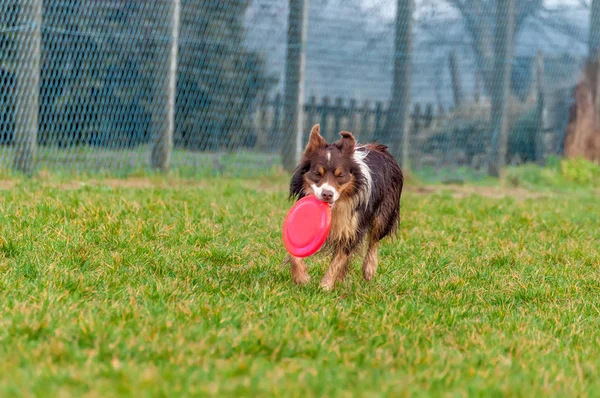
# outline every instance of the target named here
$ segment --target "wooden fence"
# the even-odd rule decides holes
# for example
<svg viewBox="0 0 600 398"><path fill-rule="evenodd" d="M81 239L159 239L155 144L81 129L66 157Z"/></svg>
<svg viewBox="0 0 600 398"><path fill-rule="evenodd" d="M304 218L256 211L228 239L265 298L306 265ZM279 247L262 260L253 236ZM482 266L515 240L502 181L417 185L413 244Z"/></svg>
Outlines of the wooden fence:
<svg viewBox="0 0 600 398"><path fill-rule="evenodd" d="M330 97L324 96L318 104L316 96L310 96L308 103L304 103L304 124L306 132L305 143L311 127L318 122L321 126L321 134L329 142L339 139L339 132L343 130L352 132L359 142L368 142L381 137L387 118L388 105L380 101L375 102L365 101L360 104L354 98L346 101L339 97L332 101ZM262 151L277 151L283 141L283 98L279 92L272 100L264 97L260 103L256 113L255 125L256 137L256 149ZM410 130L411 136L422 136L424 132L430 131L444 114L442 109L434 110L434 105L430 103L424 105L416 103L411 113L411 125Z"/></svg>
<svg viewBox="0 0 600 398"><path fill-rule="evenodd" d="M427 165L438 167L442 165L466 165L477 168L483 167L486 161L491 138L490 117L491 109L488 100L474 103L465 103L454 109L447 110L436 108L433 103L421 104L417 103L412 107L409 121L410 151L409 155L412 165L417 168ZM316 123L320 123L322 135L330 142L339 139L339 132L343 130L352 132L360 143L365 143L377 140L383 144L390 145L383 137L387 119L388 105L383 102L364 101L360 104L355 99L345 100L339 97L332 101L330 97L323 97L319 103L313 95L303 107L304 129L303 146L307 142L309 129ZM263 152L279 152L283 141L284 128L283 101L281 94L277 94L273 99L263 98L256 111L253 130L255 139L253 149ZM542 120L542 125L535 127L538 131L535 144L529 142L529 132L522 132L523 136L509 145L508 162L530 161L532 157L544 157L550 153L555 153L556 141L561 129ZM540 94L527 103L513 103L509 111L511 125L530 111L546 114L542 97Z"/></svg>

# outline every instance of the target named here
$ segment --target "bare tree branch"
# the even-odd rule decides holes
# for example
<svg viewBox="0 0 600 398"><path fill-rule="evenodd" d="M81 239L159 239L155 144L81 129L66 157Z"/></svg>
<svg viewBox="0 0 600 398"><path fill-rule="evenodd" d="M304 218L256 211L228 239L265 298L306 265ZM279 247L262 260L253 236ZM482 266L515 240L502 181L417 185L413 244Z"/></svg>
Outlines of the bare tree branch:
<svg viewBox="0 0 600 398"><path fill-rule="evenodd" d="M492 1L482 0L447 0L448 4L452 5L462 15L464 26L471 38L473 51L477 62L477 67L483 79L484 86L488 92L492 86L493 80L493 66L494 58L493 33L495 31L496 17L496 8L497 0ZM516 9L516 13L514 23L514 34L517 34L523 26L526 20L537 13L543 5L543 0L520 0Z"/></svg>
<svg viewBox="0 0 600 398"><path fill-rule="evenodd" d="M585 0L578 0L578 4L583 7L587 9L591 8L590 7L590 2Z"/></svg>

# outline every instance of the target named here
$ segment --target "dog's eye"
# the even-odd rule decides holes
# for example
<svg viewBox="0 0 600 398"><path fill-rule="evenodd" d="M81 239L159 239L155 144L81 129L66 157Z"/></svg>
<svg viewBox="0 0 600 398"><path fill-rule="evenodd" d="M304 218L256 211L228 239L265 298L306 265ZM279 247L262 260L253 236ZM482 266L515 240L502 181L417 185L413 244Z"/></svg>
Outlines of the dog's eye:
<svg viewBox="0 0 600 398"><path fill-rule="evenodd" d="M320 171L315 171L314 174L316 177L322 177L322 173L318 172Z"/></svg>

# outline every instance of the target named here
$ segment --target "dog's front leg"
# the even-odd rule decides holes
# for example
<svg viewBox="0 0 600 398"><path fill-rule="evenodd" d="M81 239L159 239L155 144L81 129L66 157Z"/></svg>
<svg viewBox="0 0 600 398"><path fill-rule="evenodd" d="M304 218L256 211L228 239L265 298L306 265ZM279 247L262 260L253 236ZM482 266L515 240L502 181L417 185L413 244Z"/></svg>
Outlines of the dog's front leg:
<svg viewBox="0 0 600 398"><path fill-rule="evenodd" d="M328 269L321 282L321 287L326 290L332 290L334 287L337 280L343 279L341 274L345 273L348 268L350 257L345 250L341 249L336 249L335 253L332 259Z"/></svg>
<svg viewBox="0 0 600 398"><path fill-rule="evenodd" d="M363 266L362 270L364 279L367 281L371 281L373 278L377 270L378 262L377 258L378 256L378 252L379 242L372 240L370 240L366 255L364 259Z"/></svg>
<svg viewBox="0 0 600 398"><path fill-rule="evenodd" d="M294 283L301 285L308 283L310 281L310 277L308 273L307 266L301 258L290 256L289 261L291 266L291 270L292 276Z"/></svg>

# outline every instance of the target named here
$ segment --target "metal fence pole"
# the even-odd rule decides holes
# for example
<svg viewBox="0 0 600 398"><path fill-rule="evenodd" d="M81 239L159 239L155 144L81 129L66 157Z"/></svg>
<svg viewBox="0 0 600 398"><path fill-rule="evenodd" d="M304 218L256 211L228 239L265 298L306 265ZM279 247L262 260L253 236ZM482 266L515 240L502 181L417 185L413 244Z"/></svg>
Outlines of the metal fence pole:
<svg viewBox="0 0 600 398"><path fill-rule="evenodd" d="M180 16L181 0L171 0L168 5L168 11L165 30L170 37L163 54L159 54L159 65L156 70L155 80L154 107L152 126L151 161L152 167L163 171L168 170L172 151L175 122L176 90L177 78L178 52L180 25Z"/></svg>
<svg viewBox="0 0 600 398"><path fill-rule="evenodd" d="M600 0L592 0L591 7L590 18L589 45L589 55L590 59L595 60L600 56Z"/></svg>
<svg viewBox="0 0 600 398"><path fill-rule="evenodd" d="M457 55L456 50L453 49L450 53L449 58L449 65L451 81L454 103L454 107L458 108L462 105L463 101L463 93L461 81L460 71L459 71Z"/></svg>
<svg viewBox="0 0 600 398"><path fill-rule="evenodd" d="M284 169L288 171L292 171L300 158L303 132L304 128L302 115L304 96L304 83L306 32L308 19L308 12L309 0L290 0L289 5L287 49L285 72L284 105L284 136L281 156Z"/></svg>
<svg viewBox="0 0 600 398"><path fill-rule="evenodd" d="M589 27L590 25L589 33L588 54L590 62L596 62L598 66L596 70L597 77L595 75L596 87L594 87L596 116L600 121L600 0L592 0Z"/></svg>
<svg viewBox="0 0 600 398"><path fill-rule="evenodd" d="M15 108L16 122L14 132L15 155L14 162L14 169L26 173L31 173L34 168L34 162L37 146L39 111L40 64L41 52L42 0L27 0L20 3L19 20L23 29L16 34L16 46L19 50L19 63L16 75Z"/></svg>
<svg viewBox="0 0 600 398"><path fill-rule="evenodd" d="M539 51L536 58L536 89L537 93L536 120L535 151L535 159L538 164L543 165L545 161L546 154L544 137L545 133L545 125L544 121L545 105L544 78L544 58L543 53Z"/></svg>
<svg viewBox="0 0 600 398"><path fill-rule="evenodd" d="M410 128L411 82L412 42L412 32L414 4L414 0L398 0L396 13L394 51L394 65L392 94L388 112L384 138L389 141L392 154L399 159L403 168L409 169L410 141L409 132Z"/></svg>
<svg viewBox="0 0 600 398"><path fill-rule="evenodd" d="M491 117L493 132L488 174L495 177L499 177L505 165L508 139L508 109L510 94L510 79L512 55L512 41L514 34L515 0L497 0L496 21L494 44L495 55L494 64L494 77L491 88L492 112Z"/></svg>

